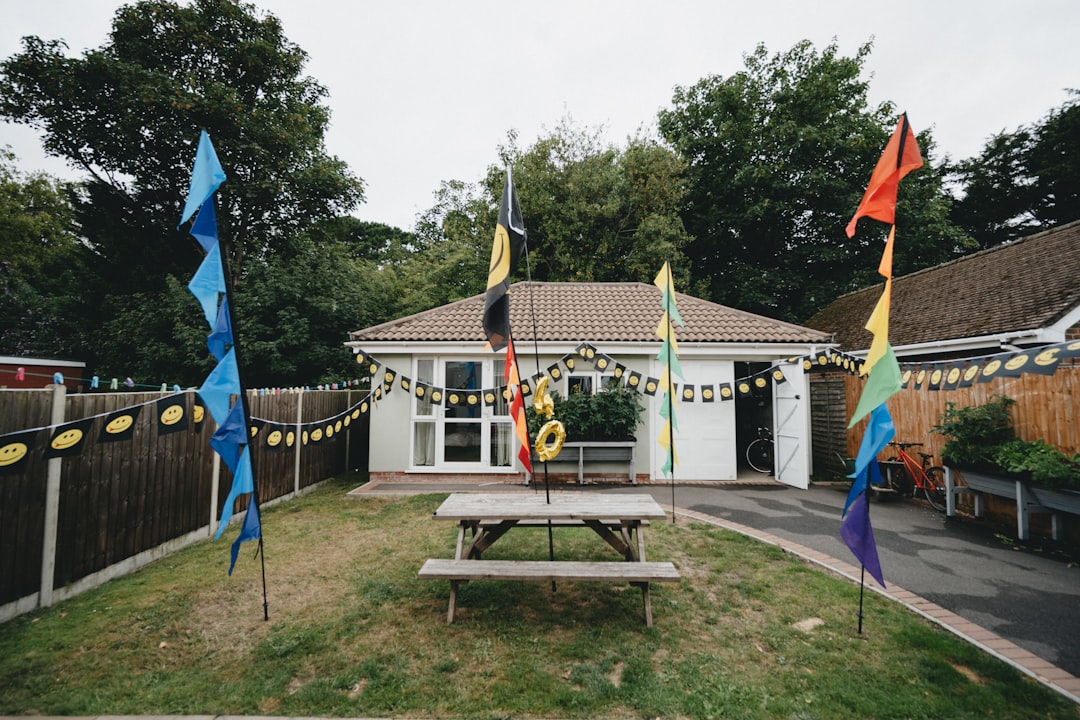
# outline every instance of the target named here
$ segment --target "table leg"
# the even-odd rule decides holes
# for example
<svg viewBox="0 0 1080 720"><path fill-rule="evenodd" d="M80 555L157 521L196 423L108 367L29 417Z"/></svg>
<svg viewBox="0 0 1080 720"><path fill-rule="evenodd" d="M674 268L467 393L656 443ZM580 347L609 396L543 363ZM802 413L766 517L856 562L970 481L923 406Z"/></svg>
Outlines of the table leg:
<svg viewBox="0 0 1080 720"><path fill-rule="evenodd" d="M641 587L643 594L643 601L645 618L647 627L653 627L653 620L649 590L649 582L641 582L639 583L631 583Z"/></svg>
<svg viewBox="0 0 1080 720"><path fill-rule="evenodd" d="M607 525L598 520L585 520L584 523L594 531L611 546L621 554L629 561L635 561L633 545L627 542L625 536L625 529L620 529L620 536L613 533Z"/></svg>
<svg viewBox="0 0 1080 720"><path fill-rule="evenodd" d="M491 547L496 541L517 524L517 519L513 520L505 520L494 526L483 528L477 527L477 531L470 545L464 552L463 558L479 559L484 551Z"/></svg>
<svg viewBox="0 0 1080 720"><path fill-rule="evenodd" d="M448 610L447 621L448 624L452 624L453 622L455 612L457 592L460 581L454 580L450 580L451 587Z"/></svg>

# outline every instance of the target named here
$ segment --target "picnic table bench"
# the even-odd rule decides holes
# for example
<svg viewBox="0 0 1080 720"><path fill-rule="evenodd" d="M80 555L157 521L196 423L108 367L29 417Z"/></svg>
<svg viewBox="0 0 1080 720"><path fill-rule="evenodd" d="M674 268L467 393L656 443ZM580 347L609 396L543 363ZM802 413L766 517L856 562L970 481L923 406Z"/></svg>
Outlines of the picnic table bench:
<svg viewBox="0 0 1080 720"><path fill-rule="evenodd" d="M432 518L458 522L458 533L454 559L428 559L418 573L421 578L449 580L451 585L447 622L453 623L459 584L473 580L592 581L625 582L642 588L646 625L653 625L648 583L679 581L678 571L671 562L646 562L642 528L652 519L665 517L665 512L650 495L575 493L553 494L549 503L541 495L476 494L462 493L450 495ZM482 560L481 554L512 528L545 526L549 523L562 527L589 527L622 555L623 561L523 560ZM465 544L467 530L472 532L471 543Z"/></svg>

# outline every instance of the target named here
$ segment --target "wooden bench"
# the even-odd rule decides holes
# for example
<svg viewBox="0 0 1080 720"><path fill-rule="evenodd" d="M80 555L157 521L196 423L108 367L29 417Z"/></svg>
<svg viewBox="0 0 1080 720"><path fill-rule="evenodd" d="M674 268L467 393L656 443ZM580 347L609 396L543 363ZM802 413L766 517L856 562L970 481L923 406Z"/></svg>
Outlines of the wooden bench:
<svg viewBox="0 0 1080 720"><path fill-rule="evenodd" d="M636 441L576 441L564 443L559 456L548 462L555 463L576 463L578 467L578 484L582 485L584 481L584 462L628 462L628 475L631 483L637 485L636 472ZM533 451L532 460L534 467L538 467L540 463L539 457ZM530 484L534 476L527 474L526 483Z"/></svg>
<svg viewBox="0 0 1080 720"><path fill-rule="evenodd" d="M612 562L487 560L428 559L419 572L420 578L449 580L451 584L447 623L453 623L456 604L457 589L460 583L472 580L567 581L594 581L627 582L642 588L646 625L653 625L649 589L649 582L678 582L681 576L671 562Z"/></svg>

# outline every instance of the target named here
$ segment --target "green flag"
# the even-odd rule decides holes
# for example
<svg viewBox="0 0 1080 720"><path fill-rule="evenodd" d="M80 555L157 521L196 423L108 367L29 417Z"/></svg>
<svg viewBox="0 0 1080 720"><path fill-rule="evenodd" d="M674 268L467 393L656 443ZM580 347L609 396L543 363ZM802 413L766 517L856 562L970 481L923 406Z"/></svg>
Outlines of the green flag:
<svg viewBox="0 0 1080 720"><path fill-rule="evenodd" d="M883 403L900 389L902 385L902 378L899 366L890 343L888 344L882 358L873 366L848 426L852 427L875 408Z"/></svg>

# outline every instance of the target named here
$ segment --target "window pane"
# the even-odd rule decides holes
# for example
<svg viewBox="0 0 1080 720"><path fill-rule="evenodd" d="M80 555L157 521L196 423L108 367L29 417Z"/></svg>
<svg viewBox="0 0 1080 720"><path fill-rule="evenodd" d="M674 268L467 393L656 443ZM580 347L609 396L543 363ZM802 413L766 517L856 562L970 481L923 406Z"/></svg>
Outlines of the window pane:
<svg viewBox="0 0 1080 720"><path fill-rule="evenodd" d="M480 452L481 438L480 433L482 424L469 422L446 422L445 427L444 450L444 462L479 462L481 458Z"/></svg>
<svg viewBox="0 0 1080 720"><path fill-rule="evenodd" d="M589 394L593 394L593 378L590 376L573 376L568 379L568 396L578 392Z"/></svg>
<svg viewBox="0 0 1080 720"><path fill-rule="evenodd" d="M417 360L417 366L415 382L431 384L434 380L434 359L430 358L422 358ZM431 416L433 413L433 408L428 394L427 393L422 397L416 397L415 411L417 416Z"/></svg>
<svg viewBox="0 0 1080 720"><path fill-rule="evenodd" d="M435 462L435 424L431 422L415 422L414 428L413 465L418 466L433 466Z"/></svg>
<svg viewBox="0 0 1080 720"><path fill-rule="evenodd" d="M507 467L512 465L513 450L515 438L512 425L508 423L491 423L490 466L495 467Z"/></svg>
<svg viewBox="0 0 1080 720"><path fill-rule="evenodd" d="M465 361L445 361L445 384L448 396L452 390L477 391L483 387L483 362ZM467 418L480 419L482 411L482 402L474 405L448 405L445 413L447 418Z"/></svg>

